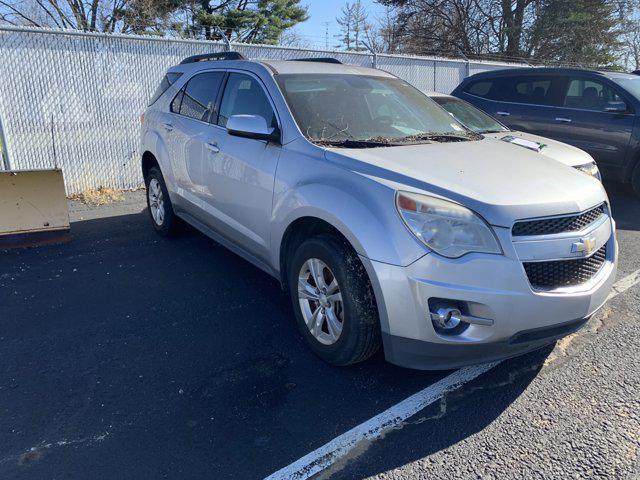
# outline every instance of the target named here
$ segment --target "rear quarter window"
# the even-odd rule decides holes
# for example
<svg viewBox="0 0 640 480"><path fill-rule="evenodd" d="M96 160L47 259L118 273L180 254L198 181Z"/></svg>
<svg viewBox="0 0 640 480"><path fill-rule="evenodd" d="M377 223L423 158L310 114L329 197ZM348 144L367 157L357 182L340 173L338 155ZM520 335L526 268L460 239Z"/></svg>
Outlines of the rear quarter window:
<svg viewBox="0 0 640 480"><path fill-rule="evenodd" d="M492 100L498 100L497 85L497 80L487 80L482 80L472 81L464 90L465 93L475 96Z"/></svg>
<svg viewBox="0 0 640 480"><path fill-rule="evenodd" d="M160 84L157 88L150 100L148 104L150 106L154 104L170 86L178 80L182 75L182 73L168 72L163 78Z"/></svg>

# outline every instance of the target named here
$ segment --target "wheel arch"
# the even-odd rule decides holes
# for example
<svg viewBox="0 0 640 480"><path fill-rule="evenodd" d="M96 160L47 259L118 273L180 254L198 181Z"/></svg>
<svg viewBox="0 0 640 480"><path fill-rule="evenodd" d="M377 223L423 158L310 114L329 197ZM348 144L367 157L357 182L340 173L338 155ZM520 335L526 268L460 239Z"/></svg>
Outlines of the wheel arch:
<svg viewBox="0 0 640 480"><path fill-rule="evenodd" d="M151 168L156 167L161 168L158 161L153 153L147 150L143 153L141 161L141 165L143 177L146 183L148 173Z"/></svg>

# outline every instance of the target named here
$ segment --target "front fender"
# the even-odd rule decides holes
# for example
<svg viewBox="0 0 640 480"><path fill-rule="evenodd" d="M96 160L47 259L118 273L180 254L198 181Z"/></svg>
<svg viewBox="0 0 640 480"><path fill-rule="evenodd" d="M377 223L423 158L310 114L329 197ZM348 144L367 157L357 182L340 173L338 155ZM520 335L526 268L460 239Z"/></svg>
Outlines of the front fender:
<svg viewBox="0 0 640 480"><path fill-rule="evenodd" d="M273 263L276 267L280 265L280 245L288 226L298 219L304 217L318 218L330 224L343 234L359 255L384 263L406 266L425 255L427 251L407 230L395 210L395 190L360 176L361 184L333 186L322 183L313 183L301 185L294 189L287 190L276 196L274 207L272 238ZM363 186L361 182L367 182L367 187Z"/></svg>

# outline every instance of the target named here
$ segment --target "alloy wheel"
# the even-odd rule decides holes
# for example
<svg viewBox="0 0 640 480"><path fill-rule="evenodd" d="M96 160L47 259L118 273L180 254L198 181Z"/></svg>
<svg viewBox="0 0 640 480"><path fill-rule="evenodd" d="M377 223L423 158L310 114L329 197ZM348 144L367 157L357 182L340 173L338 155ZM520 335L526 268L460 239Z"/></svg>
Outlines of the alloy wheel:
<svg viewBox="0 0 640 480"><path fill-rule="evenodd" d="M307 327L316 340L325 345L331 345L338 341L343 328L344 320L344 311L341 291L336 278L332 271L323 261L316 258L310 258L303 264L299 274L298 283L298 298L303 317Z"/></svg>
<svg viewBox="0 0 640 480"><path fill-rule="evenodd" d="M157 178L152 178L149 184L148 191L149 208L150 208L151 215L154 221L158 226L162 226L164 222L165 213L162 188Z"/></svg>

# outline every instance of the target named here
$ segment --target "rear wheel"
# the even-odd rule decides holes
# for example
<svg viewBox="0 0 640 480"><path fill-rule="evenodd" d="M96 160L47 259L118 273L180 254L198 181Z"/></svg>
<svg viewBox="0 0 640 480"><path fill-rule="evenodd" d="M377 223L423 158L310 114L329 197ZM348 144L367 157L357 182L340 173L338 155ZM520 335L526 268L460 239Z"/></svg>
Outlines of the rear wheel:
<svg viewBox="0 0 640 480"><path fill-rule="evenodd" d="M313 351L324 360L333 365L347 365L364 361L377 351L381 343L378 314L372 289L366 272L359 258L345 242L329 235L323 235L306 240L298 247L289 266L288 276L290 293L296 318L300 332Z"/></svg>
<svg viewBox="0 0 640 480"><path fill-rule="evenodd" d="M146 177L147 199L148 211L154 228L159 235L166 236L172 234L176 229L178 220L174 213L173 209L161 171L157 167L153 167L149 171Z"/></svg>

